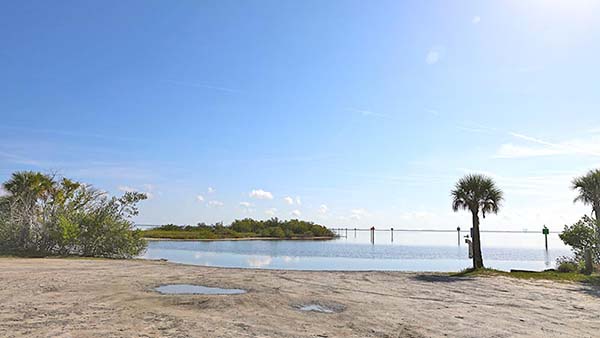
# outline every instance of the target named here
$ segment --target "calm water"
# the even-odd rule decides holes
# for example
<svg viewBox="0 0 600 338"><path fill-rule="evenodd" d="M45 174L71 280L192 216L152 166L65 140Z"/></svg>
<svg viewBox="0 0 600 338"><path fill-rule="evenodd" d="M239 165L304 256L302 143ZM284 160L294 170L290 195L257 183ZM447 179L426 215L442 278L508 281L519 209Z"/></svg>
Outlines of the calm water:
<svg viewBox="0 0 600 338"><path fill-rule="evenodd" d="M471 261L468 257L468 250L465 244L458 245L456 234L440 234L394 233L394 243L389 233L377 233L375 244L370 244L370 235L366 233L357 233L356 238L350 231L348 237L327 241L219 241L205 242L183 241L150 241L147 252L141 257L151 259L166 259L173 262L209 266L249 268L307 270L387 270L410 271L457 271L471 266ZM482 234L482 243L496 243L497 247L482 247L485 266L504 270L517 269L540 270L554 267L555 258L571 254L555 237L549 240L550 249L547 253L544 249L543 235L533 234Z"/></svg>

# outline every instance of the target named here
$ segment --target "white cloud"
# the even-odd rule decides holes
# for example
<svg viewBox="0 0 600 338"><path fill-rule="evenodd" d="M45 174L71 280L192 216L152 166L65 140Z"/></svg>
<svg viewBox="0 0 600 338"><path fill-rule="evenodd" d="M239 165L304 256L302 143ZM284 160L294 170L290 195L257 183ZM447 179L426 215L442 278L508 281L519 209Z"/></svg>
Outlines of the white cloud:
<svg viewBox="0 0 600 338"><path fill-rule="evenodd" d="M266 210L265 209L265 214L271 216L275 216L277 212L277 209L275 208L270 208Z"/></svg>
<svg viewBox="0 0 600 338"><path fill-rule="evenodd" d="M119 190L123 192L135 192L138 190L134 188L129 186L119 186L118 189Z"/></svg>
<svg viewBox="0 0 600 338"><path fill-rule="evenodd" d="M0 185L0 196L4 196L8 194L6 190Z"/></svg>
<svg viewBox="0 0 600 338"><path fill-rule="evenodd" d="M291 213L291 215L295 216L296 217L300 217L301 215L301 211L296 209L295 211L294 209Z"/></svg>
<svg viewBox="0 0 600 338"><path fill-rule="evenodd" d="M204 198L202 195L197 195L196 198L197 201L200 202L204 202L205 199Z"/></svg>
<svg viewBox="0 0 600 338"><path fill-rule="evenodd" d="M293 205L294 203L294 199L292 197L288 196L287 196L282 199L289 205Z"/></svg>
<svg viewBox="0 0 600 338"><path fill-rule="evenodd" d="M271 192L265 191L261 189L255 189L257 190L252 190L249 195L252 198L264 200L271 200L273 199L273 195Z"/></svg>
<svg viewBox="0 0 600 338"><path fill-rule="evenodd" d="M208 187L207 190L208 193L211 194L216 192L216 189L212 187Z"/></svg>
<svg viewBox="0 0 600 338"><path fill-rule="evenodd" d="M472 19L472 23L474 24L478 24L481 20L482 19L478 16L474 16Z"/></svg>
<svg viewBox="0 0 600 338"><path fill-rule="evenodd" d="M249 213L254 213L253 204L249 202L244 201L239 203L240 207L242 208L244 212Z"/></svg>
<svg viewBox="0 0 600 338"><path fill-rule="evenodd" d="M296 204L298 205L302 205L302 202L300 197L298 195L296 198Z"/></svg>
<svg viewBox="0 0 600 338"><path fill-rule="evenodd" d="M425 61L428 65L432 65L438 63L440 60L442 56L443 48L439 47L433 47L427 52L426 56Z"/></svg>
<svg viewBox="0 0 600 338"><path fill-rule="evenodd" d="M368 211L362 208L357 208L359 209L352 209L351 212L350 218L355 220L359 220L362 218L370 215Z"/></svg>
<svg viewBox="0 0 600 338"><path fill-rule="evenodd" d="M324 204L323 204L319 206L318 212L321 214L326 214L329 210L328 206Z"/></svg>
<svg viewBox="0 0 600 338"><path fill-rule="evenodd" d="M224 203L220 201L216 200L212 200L207 203L207 205L210 207L220 207L224 206Z"/></svg>
<svg viewBox="0 0 600 338"><path fill-rule="evenodd" d="M145 194L148 199L153 199L154 195L152 191L155 188L150 184L146 184L142 185L144 189L139 189L132 187L123 185L118 187L118 190L124 192L140 192Z"/></svg>

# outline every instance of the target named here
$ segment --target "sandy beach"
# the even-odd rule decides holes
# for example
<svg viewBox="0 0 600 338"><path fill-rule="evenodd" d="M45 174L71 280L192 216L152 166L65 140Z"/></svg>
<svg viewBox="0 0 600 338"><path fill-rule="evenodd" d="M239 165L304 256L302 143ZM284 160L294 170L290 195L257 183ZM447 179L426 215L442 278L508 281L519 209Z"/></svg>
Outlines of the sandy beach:
<svg viewBox="0 0 600 338"><path fill-rule="evenodd" d="M584 284L543 281L527 281L501 277L454 278L428 273L372 272L314 272L211 268L141 260L35 259L0 258L0 337L263 337L598 337L600 330L600 291ZM187 283L208 286L248 289L248 293L239 295L162 295L154 291L155 286L170 283ZM341 310L337 313L300 312L298 305L315 303Z"/></svg>

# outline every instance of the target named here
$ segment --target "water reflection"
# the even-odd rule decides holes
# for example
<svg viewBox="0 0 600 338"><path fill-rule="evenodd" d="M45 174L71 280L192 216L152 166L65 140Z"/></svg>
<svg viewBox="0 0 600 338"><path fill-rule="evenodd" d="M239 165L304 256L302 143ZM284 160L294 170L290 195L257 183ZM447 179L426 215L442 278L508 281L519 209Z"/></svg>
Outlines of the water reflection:
<svg viewBox="0 0 600 338"><path fill-rule="evenodd" d="M369 243L368 236L366 243L357 241L360 237L360 231L357 238L342 238L330 241L221 241L207 242L179 241L152 241L143 257L151 259L161 258L176 262L199 265L246 268L311 270L390 270L413 271L457 271L471 266L466 246L457 246L453 235L454 246L406 245L407 237L405 233L394 233L398 238L391 244ZM484 262L489 267L505 270L514 269L542 270L553 266L556 257L570 254L566 249L554 249L547 252L543 249L529 248L495 248L483 247Z"/></svg>

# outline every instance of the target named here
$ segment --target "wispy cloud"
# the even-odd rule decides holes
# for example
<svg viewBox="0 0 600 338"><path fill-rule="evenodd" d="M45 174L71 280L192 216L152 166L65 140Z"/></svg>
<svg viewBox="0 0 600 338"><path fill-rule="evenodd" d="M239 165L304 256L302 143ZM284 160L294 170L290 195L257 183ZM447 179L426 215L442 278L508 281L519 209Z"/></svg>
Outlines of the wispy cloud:
<svg viewBox="0 0 600 338"><path fill-rule="evenodd" d="M600 140L594 138L587 140L578 139L556 142L552 142L538 138L519 133L511 132L508 134L519 140L524 141L529 144L521 145L516 145L512 143L506 143L501 145L494 156L496 158L521 158L546 156L567 155L577 155L600 156Z"/></svg>
<svg viewBox="0 0 600 338"><path fill-rule="evenodd" d="M480 16L474 16L471 21L474 24L479 24L481 20Z"/></svg>
<svg viewBox="0 0 600 338"><path fill-rule="evenodd" d="M116 140L129 142L134 141L144 142L148 141L140 138L125 137L116 135L101 134L90 132L80 132L72 130L63 130L51 129L28 127L13 126L3 125L0 129L12 131L17 132L23 132L39 134L47 134L60 136L73 137L84 139L94 138L112 141Z"/></svg>
<svg viewBox="0 0 600 338"><path fill-rule="evenodd" d="M297 209L295 211L294 209L291 213L292 216L299 217L301 216L301 211Z"/></svg>
<svg viewBox="0 0 600 338"><path fill-rule="evenodd" d="M321 204L318 210L318 213L323 215L328 213L329 209L327 205L323 204Z"/></svg>
<svg viewBox="0 0 600 338"><path fill-rule="evenodd" d="M205 201L205 200L204 196L201 195L197 195L196 198L197 201L201 203Z"/></svg>
<svg viewBox="0 0 600 338"><path fill-rule="evenodd" d="M573 197L572 191L569 189L571 180L578 175L584 172L576 170L568 171L537 171L528 173L526 172L519 176L499 175L493 172L478 170L470 168L457 168L458 171L464 173L477 173L492 177L505 192L516 195L532 196L536 196L540 198L564 200L571 201Z"/></svg>
<svg viewBox="0 0 600 338"><path fill-rule="evenodd" d="M460 130L476 133L491 134L498 133L499 131L498 129L490 127L471 121L465 121L460 124L456 127Z"/></svg>
<svg viewBox="0 0 600 338"><path fill-rule="evenodd" d="M143 184L141 189L125 185L118 186L118 190L122 192L140 192L145 194L148 199L153 199L154 197L154 191L155 189L153 185L149 184Z"/></svg>
<svg viewBox="0 0 600 338"><path fill-rule="evenodd" d="M441 59L443 55L444 48L441 46L436 46L431 48L430 48L426 55L425 60L426 64L431 65L438 63Z"/></svg>
<svg viewBox="0 0 600 338"><path fill-rule="evenodd" d="M361 109L352 108L348 108L347 110L354 113L357 113L363 116L368 117L384 118L388 119L392 119L393 117L389 115L377 112L371 110Z"/></svg>
<svg viewBox="0 0 600 338"><path fill-rule="evenodd" d="M291 197L289 196L287 196L283 198L284 202L289 205L293 205L294 203L294 199Z"/></svg>
<svg viewBox="0 0 600 338"><path fill-rule="evenodd" d="M265 214L272 217L276 215L277 211L277 209L275 208L270 208L266 210L265 209Z"/></svg>
<svg viewBox="0 0 600 338"><path fill-rule="evenodd" d="M224 206L224 203L220 201L216 200L212 200L207 203L207 206L212 207L220 207Z"/></svg>
<svg viewBox="0 0 600 338"><path fill-rule="evenodd" d="M217 86L209 84L201 83L197 83L182 81L172 80L168 80L165 82L175 85L191 87L207 89L231 93L242 93L242 91L237 89L221 86Z"/></svg>
<svg viewBox="0 0 600 338"><path fill-rule="evenodd" d="M20 164L36 166L41 166L42 164L41 162L36 160L32 159L26 157L11 153L0 151L0 158L4 158L6 161L17 164Z"/></svg>
<svg viewBox="0 0 600 338"><path fill-rule="evenodd" d="M600 126L598 127L592 128L587 131L588 133L595 134L600 134Z"/></svg>

